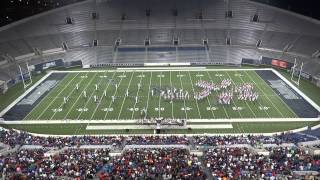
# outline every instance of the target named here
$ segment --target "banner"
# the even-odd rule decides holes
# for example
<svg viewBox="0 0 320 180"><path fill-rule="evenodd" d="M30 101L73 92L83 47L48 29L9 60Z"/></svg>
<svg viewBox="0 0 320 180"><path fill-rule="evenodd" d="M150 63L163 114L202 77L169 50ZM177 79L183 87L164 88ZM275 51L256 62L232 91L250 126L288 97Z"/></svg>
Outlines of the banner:
<svg viewBox="0 0 320 180"><path fill-rule="evenodd" d="M291 62L289 62L285 60L276 59L267 57L262 57L261 62L261 64L267 65L271 65L278 68L288 69L292 69L290 68L294 66L295 65Z"/></svg>
<svg viewBox="0 0 320 180"><path fill-rule="evenodd" d="M282 68L288 68L288 62L281 60L276 59L272 59L271 64L274 66Z"/></svg>
<svg viewBox="0 0 320 180"><path fill-rule="evenodd" d="M47 62L34 65L34 70L37 71L42 71L42 70L54 67L60 67L64 66L64 63L62 59L57 59L59 60L55 60Z"/></svg>

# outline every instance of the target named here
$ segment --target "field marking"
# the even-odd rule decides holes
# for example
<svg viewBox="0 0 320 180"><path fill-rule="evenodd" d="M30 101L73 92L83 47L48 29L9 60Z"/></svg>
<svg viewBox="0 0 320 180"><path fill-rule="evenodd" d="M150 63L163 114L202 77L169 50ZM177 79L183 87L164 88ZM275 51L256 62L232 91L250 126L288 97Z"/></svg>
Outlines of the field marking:
<svg viewBox="0 0 320 180"><path fill-rule="evenodd" d="M146 107L147 113L146 111L145 118L146 118L149 111L149 103L150 91L152 79L152 72L151 71L151 76L150 74L151 78L150 76L149 87L148 94Z"/></svg>
<svg viewBox="0 0 320 180"><path fill-rule="evenodd" d="M232 68L226 69L222 69L224 68L218 69L213 69L199 68L195 69L191 67L185 67L177 69L178 68L172 69L169 68L171 67L164 67L160 69L149 69L139 70L139 72L161 72L168 71L177 72L179 71L184 72L188 71L192 72L205 71L254 71L259 70L257 71L270 70L274 70L271 68L261 68L257 69L253 68L247 69L249 68L243 69L230 69ZM113 71L122 72L129 72L138 71L134 68L130 68L128 69L106 70L87 70L69 71L60 71L54 70L50 72L61 73L67 72L70 73L74 73L78 72L82 73L91 72L106 72L104 71L111 72L115 72Z"/></svg>
<svg viewBox="0 0 320 180"><path fill-rule="evenodd" d="M113 95L114 97L118 91L118 90L120 87L120 85L122 81L124 78L120 78L120 80L118 84L117 83L118 88L116 88L116 90ZM107 116L109 113L109 112L108 110L105 114L103 119L105 120ZM110 108L113 102L111 100L108 107L109 108ZM122 73L125 74L125 71Z"/></svg>
<svg viewBox="0 0 320 180"><path fill-rule="evenodd" d="M105 92L102 92L102 94L97 106L96 107L93 113L92 114L91 118L89 119L92 120L92 119L100 105L103 98L103 93ZM109 81L108 84L106 88L105 87L104 91L107 91L111 83ZM116 73L115 71L112 76L112 80L113 79Z"/></svg>
<svg viewBox="0 0 320 180"><path fill-rule="evenodd" d="M89 82L85 87L83 91L81 93L77 98L76 100L69 109L67 113L66 114L63 119L67 119L66 118L72 110L75 105L78 104L78 100L81 99L79 98L83 96L81 95L84 90L87 90L88 86L92 83L93 79L95 79L95 78L98 73L94 73L96 74L91 78ZM51 119L52 119L54 115L50 118ZM73 91L75 89L74 87ZM73 92L72 90L71 94Z"/></svg>
<svg viewBox="0 0 320 180"><path fill-rule="evenodd" d="M263 93L258 85L257 85L251 77L247 72L245 72L248 77L250 78L252 82L254 82L254 83L259 90ZM266 109L264 109L265 112L270 119L271 117ZM263 107L260 102L261 101L257 100L258 104L262 107ZM240 78L242 82L244 82L241 76ZM267 98L269 97L267 96L266 96Z"/></svg>
<svg viewBox="0 0 320 180"><path fill-rule="evenodd" d="M257 118L257 117L255 113L249 105L247 101L245 101L245 103L247 106L248 108L249 106L250 111L251 111L255 118ZM232 79L228 72L226 72L226 73L232 82L235 87L235 85L234 80ZM243 82L243 81L242 80L242 82ZM238 106L237 105L237 107L238 107Z"/></svg>
<svg viewBox="0 0 320 180"><path fill-rule="evenodd" d="M174 101L170 101L172 102L171 105L171 109L172 119L174 119L174 110L173 105ZM171 70L170 73L170 82L171 90L173 88L172 83L171 74Z"/></svg>
<svg viewBox="0 0 320 180"><path fill-rule="evenodd" d="M154 129L152 126L134 124L130 125L91 125L86 127L86 130L90 131L91 130L114 130L133 129ZM184 129L189 128L196 129L231 129L233 128L232 124L202 124L204 125L198 124L194 124L196 125L187 125L187 127L185 128L184 127L176 128L174 129Z"/></svg>
<svg viewBox="0 0 320 180"><path fill-rule="evenodd" d="M236 125L238 130L239 130L239 131L244 133L245 131L243 128L243 126L240 126ZM231 101L232 99L233 104L237 107L239 107L235 102L232 97ZM243 118L242 113L239 111L237 111L239 114L241 118ZM222 76L217 76L215 77L219 77L220 81L222 81L222 77L221 79ZM235 85L232 79L229 75L228 73L228 75L231 80L233 84L234 85ZM225 74L227 72L220 72Z"/></svg>
<svg viewBox="0 0 320 180"><path fill-rule="evenodd" d="M277 97L284 105L285 103L285 105L289 111L290 111L296 116L294 117L298 117L296 113L288 106L288 104L283 101L281 97L277 95ZM259 79L260 79L264 82L266 83L263 85L267 85L270 90L271 88L271 91L275 94L277 94L271 86L264 81L266 80L262 79L259 75L257 75ZM290 86L289 84L285 83L286 84ZM278 77L282 80L279 76ZM298 94L302 97L299 93ZM293 87L292 90L294 90ZM310 104L309 101L308 103ZM297 92L296 90L295 92Z"/></svg>
<svg viewBox="0 0 320 180"><path fill-rule="evenodd" d="M195 94L195 91L193 86L193 82L191 77L190 72L188 72L189 78L192 86L193 94ZM198 101L199 100L195 99L196 101L197 109L199 114L200 120L202 118L201 115L199 108Z"/></svg>
<svg viewBox="0 0 320 180"><path fill-rule="evenodd" d="M183 99L184 105L184 110L186 117L187 120L188 118L188 116L186 110L186 101L187 100ZM182 89L184 89L183 84L181 79L182 77L181 76L179 77L180 81L180 85ZM179 75L181 75L180 72L179 70Z"/></svg>
<svg viewBox="0 0 320 180"><path fill-rule="evenodd" d="M210 95L206 97L207 101L209 105L210 106L210 110L214 119L215 119L215 116L213 110L211 108L212 108L209 98ZM202 80L200 76L200 82ZM212 94L213 94L213 93L212 92Z"/></svg>
<svg viewBox="0 0 320 180"><path fill-rule="evenodd" d="M89 103L92 96L95 92L96 90L94 89L91 94L87 101L86 100L84 108L86 108L87 104ZM81 129L81 125L79 128L75 130L74 134L77 134ZM103 79L104 78L100 78L99 82L97 86L99 86L101 83ZM83 112L82 110L77 117L78 120ZM104 72L104 76L106 76L107 72ZM85 126L87 126L91 123L89 123ZM94 114L95 113L92 113L92 117ZM109 85L111 83L108 83L108 87ZM104 96L101 96L101 100L102 98ZM92 82L88 83L91 84L91 83ZM96 109L98 107L97 105ZM91 118L90 119L91 121Z"/></svg>
<svg viewBox="0 0 320 180"><path fill-rule="evenodd" d="M76 88L74 87L72 91L66 95L68 96L66 97L69 97ZM53 113L53 114L50 118L51 121L52 119L55 115L57 112L57 111ZM64 103L60 103L62 104L57 107L60 108L64 105L63 104ZM81 79L79 83L81 83L83 79ZM42 114L44 113L43 111Z"/></svg>
<svg viewBox="0 0 320 180"><path fill-rule="evenodd" d="M269 98L267 94L267 93L264 92L263 89L260 88L260 86L256 85L266 97L267 98L270 103L271 101L272 106L278 111L283 118L285 118L285 117L282 113L275 105ZM249 76L253 83L254 82L256 84L254 80L250 77L250 74ZM265 81L261 78L261 79L263 82ZM271 91L274 93L275 93L273 90ZM256 75L260 77L258 74ZM269 86L270 87L268 84L266 85ZM263 84L265 85L267 84Z"/></svg>
<svg viewBox="0 0 320 180"><path fill-rule="evenodd" d="M245 130L241 127L243 126L239 127L238 125L235 125L237 128L239 132L243 132L244 134ZM226 112L227 118L230 118L228 113L227 112L226 107L225 109L224 105L221 106L223 107L225 114ZM218 76L214 75L216 76L214 77L218 77L220 82L221 82L222 78L221 77L223 76L222 74L218 75ZM231 99L232 104L237 107L238 107L233 99ZM211 80L211 82L213 82L212 78L209 72L207 70L207 73L209 76ZM240 117L243 118L243 117L240 111L237 111ZM226 73L222 71L221 73ZM221 75L222 75L222 76L220 76Z"/></svg>
<svg viewBox="0 0 320 180"><path fill-rule="evenodd" d="M144 78L145 77L143 73L144 72L142 72L139 83L141 84L142 78ZM138 88L138 90L136 94L136 98L138 96L141 88ZM133 119L135 111L132 111L131 119ZM135 103L133 109L137 108L136 107L137 102L135 100Z"/></svg>
<svg viewBox="0 0 320 180"><path fill-rule="evenodd" d="M117 70L133 70L131 69L140 70L144 70L148 69L147 70L149 69L154 70L167 68L165 69L183 69L186 67L181 67L177 66L175 67L141 67L125 68L117 68ZM198 69L206 69L206 67L189 67L187 68ZM147 58L146 59L147 61Z"/></svg>
<svg viewBox="0 0 320 180"><path fill-rule="evenodd" d="M1 117L2 117L11 109L24 98L32 91L38 86L52 74L50 71L49 73L45 75L37 81L30 87L25 90L20 96L15 99L7 106L2 110L1 109L0 116Z"/></svg>
<svg viewBox="0 0 320 180"><path fill-rule="evenodd" d="M19 124L23 125L24 124L35 124L33 125L43 124L85 124L89 123L92 124L96 123L101 124L101 123L105 124L109 124L109 123L113 124L117 123L121 124L122 123L128 124L126 123L135 123L139 120L142 120L140 119L129 119L109 120L105 121L99 120L73 120L66 119L62 120L40 120L20 121L21 120L15 121L9 121L1 122L1 124L5 124L10 125ZM263 122L320 122L320 118L246 118L222 119L215 119L214 121L211 119L199 119L193 118L195 119L188 119L188 122L205 123L223 123L227 122L231 123L242 122L258 122L256 123Z"/></svg>
<svg viewBox="0 0 320 180"><path fill-rule="evenodd" d="M264 89L260 89L262 88L258 85L256 83L253 79L254 78L250 78L252 77L246 72L246 73L252 81L264 95L265 97L266 95L266 97L273 107L274 108L275 108L282 117L285 117L282 113L274 104L269 98L267 94L262 90ZM262 85L267 85L265 84L259 83ZM264 82L264 81L262 78L261 80ZM273 90L271 91L274 93L275 93ZM258 73L257 76L259 76ZM267 86L269 86L268 83ZM276 96L278 96L277 94Z"/></svg>
<svg viewBox="0 0 320 180"><path fill-rule="evenodd" d="M120 119L120 117L123 107L124 103L127 98L127 97L126 95L123 99L120 109L117 119ZM129 90L129 89L131 85L132 80L135 72L132 72L131 78L130 78L127 89L125 90Z"/></svg>
<svg viewBox="0 0 320 180"><path fill-rule="evenodd" d="M227 118L229 119L230 118L224 106L222 106L226 115ZM213 82L213 80L209 72L207 71L206 71L211 81ZM220 80L221 80L221 79L220 78ZM240 116L241 116L241 115L240 114Z"/></svg>
<svg viewBox="0 0 320 180"><path fill-rule="evenodd" d="M57 96L53 96L55 97L53 101L51 101L49 105L45 108L45 110L41 112L39 116L38 115L36 119L39 119L44 113L52 104L56 99L69 85L74 79L75 78L79 75L79 73L73 77L67 84L65 87L64 86L60 92L59 90L59 94L58 92ZM45 100L47 96L46 96L44 97L43 97L41 101L26 115L24 119L28 120L27 119L27 118L41 103ZM51 90L48 95L53 93L53 92L55 88L51 89ZM59 82L56 87L57 87L61 84ZM62 81L64 80L63 78Z"/></svg>
<svg viewBox="0 0 320 180"><path fill-rule="evenodd" d="M91 97L92 97L96 90L94 89L91 94L90 96L87 100L84 105L84 108L86 108L91 99ZM104 78L100 78L100 79L97 85L99 87L103 79ZM83 112L82 110L77 117L77 119L79 119ZM107 73L106 71L104 74L104 77Z"/></svg>
<svg viewBox="0 0 320 180"><path fill-rule="evenodd" d="M161 107L161 95L159 95L159 99L158 106L159 112L158 110L159 114L158 112L159 115L159 119L161 116L161 109L160 111ZM162 76L162 72L161 72L159 77L160 79L160 90L161 88L161 82ZM158 75L157 76L158 78Z"/></svg>
<svg viewBox="0 0 320 180"><path fill-rule="evenodd" d="M67 98L69 98L76 88L74 87L71 92L67 93ZM52 119L56 114L58 111L56 111L53 113L54 114L50 116L50 120L52 120ZM62 107L64 103L63 102L57 107L60 108ZM79 85L84 79L85 78L81 78L80 83L79 81ZM86 75L88 74L87 72Z"/></svg>
<svg viewBox="0 0 320 180"><path fill-rule="evenodd" d="M275 70L270 68L271 71L275 74L289 86L296 92L305 100L319 112L320 112L320 108L318 104L316 103L306 95L297 87L286 78L285 78L282 74Z"/></svg>

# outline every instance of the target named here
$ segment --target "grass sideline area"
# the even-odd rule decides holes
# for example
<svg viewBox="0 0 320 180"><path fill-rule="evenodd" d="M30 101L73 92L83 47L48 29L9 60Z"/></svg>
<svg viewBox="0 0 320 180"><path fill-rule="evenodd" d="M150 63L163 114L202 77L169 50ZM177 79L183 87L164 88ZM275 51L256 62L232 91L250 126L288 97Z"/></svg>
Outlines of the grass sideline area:
<svg viewBox="0 0 320 180"><path fill-rule="evenodd" d="M85 79L89 79L93 81L84 80L88 86L84 87L91 98L82 100L75 96L74 100L71 104L76 104L70 108L69 117L62 113L55 112L51 109L58 109L62 103L63 96L53 96L61 93L62 87L66 87L63 91L68 92L73 91L75 82L71 81L72 86L69 87L62 83L52 90L28 116L26 119L59 119L63 116L67 119L103 119L109 112L111 115L112 119L131 119L140 117L138 111L130 111L129 108L145 107L147 102L152 109L164 106L164 111L152 111L150 116L173 117L182 118L186 117L197 118L234 118L240 117L244 118L267 117L271 115L273 117L284 117L279 110L285 114L285 117L295 117L295 114L291 112L290 108L275 95L272 89L259 77L255 73L249 72L244 73L245 76L237 76L234 74L242 74L236 71L232 75L230 72L216 71L224 76L217 76L211 72L207 75L199 77L195 72L174 72L176 73L169 72L157 73L156 78L149 73L126 73L123 82L123 87L119 82L119 90L112 89L108 93L119 96L118 103L113 109L117 109L118 111L108 112L101 109L110 108L109 99L103 104L107 107L102 107L103 102L97 105L91 100L94 93L94 84L98 84L104 81L102 77L120 76L124 74L111 74L91 72L84 74L71 73L76 76L69 74L63 81L67 82L76 77L87 76ZM234 83L255 82L255 90L264 95L269 98L261 98L260 104L266 103L265 107L273 107L271 112L252 110L258 106L242 102L235 102L235 106L246 107L241 113L233 111L227 108L218 108L217 112L207 111L207 107L218 106L213 104L213 100L208 100L199 107L199 103L193 102L187 103L194 112L178 111L184 106L184 102L175 102L171 104L168 102L162 102L159 97L152 100L148 99L148 93L144 92L148 90L151 82L156 82L155 86L162 87L160 86L172 87L172 84L178 84L192 92L197 88L192 86L198 79L217 82L222 80L221 77L231 78ZM277 132L295 129L307 126L313 126L319 124L319 122L290 122L266 123L232 123L233 129L201 129L165 130L165 133L184 134L193 134L212 133L216 134L227 133L266 133ZM153 134L153 129L106 130L86 130L87 124L68 124L52 125L39 124L35 125L4 125L4 127L24 130L35 133L56 134ZM306 80L302 80L299 89L303 92L318 104L320 104L319 88ZM10 88L8 92L9 96L5 96L1 95L0 98L6 99L6 106L1 101L0 108L4 108L24 91L21 83L20 88L16 87ZM127 88L134 94L141 96L141 102L135 103L133 98L127 98L119 94L124 94ZM94 112L86 111L80 113L75 109L81 109L95 107ZM190 82L178 80L180 75L187 76ZM138 91L136 87L138 82L141 82L143 91ZM34 83L41 78L44 74L34 77ZM287 78L291 76L287 72L279 71ZM221 65L217 68L210 66L210 69L222 69ZM49 111L43 111L42 107L48 107ZM105 83L103 88L108 89L108 83ZM117 81L120 82L122 78L118 77ZM101 69L91 69L92 71ZM276 107L272 102L276 102ZM245 68L248 66L239 68L240 69ZM97 114L99 108L101 111ZM274 98L273 100L267 99Z"/></svg>
<svg viewBox="0 0 320 180"><path fill-rule="evenodd" d="M256 134L280 132L297 129L303 127L316 125L317 122L281 122L277 123L273 122L269 123L253 123L232 123L234 128L230 129L167 129L161 133L168 134L230 134L247 133L251 134L254 133ZM3 127L8 128L12 128L34 133L39 134L65 135L84 135L107 134L154 134L154 130L150 129L140 129L106 130L86 130L87 124L53 124L49 125L45 124L39 124L35 125L3 125Z"/></svg>
<svg viewBox="0 0 320 180"><path fill-rule="evenodd" d="M0 111L1 111L5 108L10 104L22 94L23 94L25 90L23 87L23 83L21 82L18 83L8 89L8 91L4 94L1 93L0 96ZM32 76L33 80L32 84L31 84L25 89L28 89L34 84L38 81L44 76L45 76L45 73L41 73L34 76Z"/></svg>

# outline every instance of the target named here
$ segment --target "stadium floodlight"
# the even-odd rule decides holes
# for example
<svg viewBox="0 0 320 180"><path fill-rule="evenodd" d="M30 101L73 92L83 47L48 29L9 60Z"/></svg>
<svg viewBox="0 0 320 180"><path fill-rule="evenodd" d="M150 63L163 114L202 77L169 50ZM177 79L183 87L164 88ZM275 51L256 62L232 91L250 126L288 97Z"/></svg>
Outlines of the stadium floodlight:
<svg viewBox="0 0 320 180"><path fill-rule="evenodd" d="M295 59L294 65L291 69L291 81L295 83L295 84L299 86L300 82L301 74L302 74L303 62L302 63L300 67L300 70L296 70L299 68L297 67L298 65L296 61L296 57ZM298 80L294 80L294 75L298 76Z"/></svg>
<svg viewBox="0 0 320 180"><path fill-rule="evenodd" d="M24 73L23 73L20 65L18 65L20 73L21 79L23 83L24 88L26 91L26 88L32 84L32 78L30 70L28 63L27 61L26 63L27 71L29 72L25 73L28 77L30 81L29 83L26 83L26 79L25 78Z"/></svg>

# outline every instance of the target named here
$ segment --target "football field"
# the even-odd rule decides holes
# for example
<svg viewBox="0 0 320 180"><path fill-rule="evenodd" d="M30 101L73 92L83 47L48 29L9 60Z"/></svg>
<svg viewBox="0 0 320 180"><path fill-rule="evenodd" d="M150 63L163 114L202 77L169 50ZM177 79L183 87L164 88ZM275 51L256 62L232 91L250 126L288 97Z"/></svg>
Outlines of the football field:
<svg viewBox="0 0 320 180"><path fill-rule="evenodd" d="M155 118L159 117L177 119L203 119L215 121L215 119L262 118L295 118L296 114L288 106L258 74L254 70L222 71L212 71L204 69L205 70L153 70L111 70L92 72L69 72L47 96L40 101L35 107L24 119L29 120L131 120L146 118ZM226 79L231 79L231 85L229 89L247 83L252 85L255 92L259 93L259 98L255 101L246 101L235 98L232 99L230 104L218 104L218 95L224 90L218 91L213 91L210 95L205 98L200 100L193 97L195 93L202 90L195 84L200 81L204 81L218 84ZM166 100L158 91L166 89L182 89L190 93L190 99Z"/></svg>

